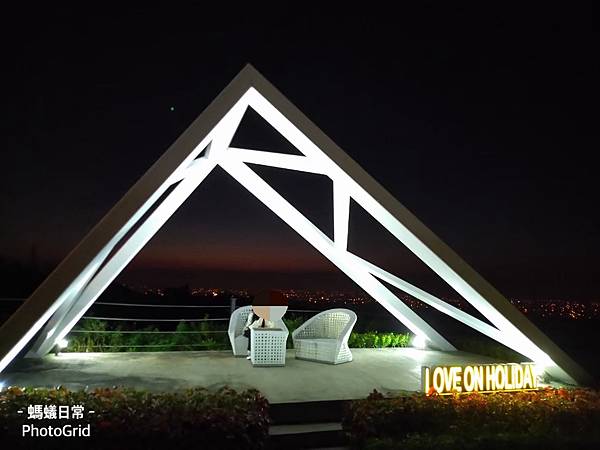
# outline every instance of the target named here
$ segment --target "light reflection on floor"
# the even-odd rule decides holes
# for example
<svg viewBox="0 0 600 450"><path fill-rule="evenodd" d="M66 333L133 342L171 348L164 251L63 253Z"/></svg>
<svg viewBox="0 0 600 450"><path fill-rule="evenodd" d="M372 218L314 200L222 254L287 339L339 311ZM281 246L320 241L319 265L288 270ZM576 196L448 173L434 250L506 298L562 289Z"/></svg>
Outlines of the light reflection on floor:
<svg viewBox="0 0 600 450"><path fill-rule="evenodd" d="M385 394L420 390L421 366L454 365L496 362L490 358L462 352L442 352L409 348L391 349L352 349L354 361L336 366L294 359L293 349L288 351L285 367L254 367L244 358L236 358L224 351L190 352L107 353L63 353L57 356L50 355L41 360L23 360L0 375L5 386L16 385L24 386L51 387L62 385L70 389L78 389L113 386L125 386L156 391L168 391L193 387L203 387L214 389L227 385L237 389L254 388L260 390L272 403L364 398L375 389Z"/></svg>

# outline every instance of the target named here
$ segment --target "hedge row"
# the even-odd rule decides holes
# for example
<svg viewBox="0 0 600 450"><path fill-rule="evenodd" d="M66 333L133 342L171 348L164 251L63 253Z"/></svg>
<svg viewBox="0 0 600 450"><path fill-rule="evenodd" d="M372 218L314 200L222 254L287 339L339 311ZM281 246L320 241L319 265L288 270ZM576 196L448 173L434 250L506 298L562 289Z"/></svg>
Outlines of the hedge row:
<svg viewBox="0 0 600 450"><path fill-rule="evenodd" d="M152 393L144 391L118 388L94 390L90 392L60 389L36 389L12 387L0 393L0 442L12 445L6 448L84 448L121 448L134 449L167 448L169 442L177 442L178 448L261 449L267 444L269 423L267 400L256 390L237 392L226 387L214 392L199 388L173 393ZM83 405L86 411L82 419L28 419L28 405ZM25 423L39 427L86 426L90 424L90 437L22 437L22 427ZM89 414L90 409L96 413Z"/></svg>
<svg viewBox="0 0 600 450"><path fill-rule="evenodd" d="M222 325L211 322L192 323L183 321L178 324L174 333L160 333L156 327L147 327L140 329L141 333L124 333L120 331L136 331L121 329L121 324L111 329L106 321L96 320L87 320L77 329L77 333L71 333L68 339L69 345L63 352L146 352L169 351L212 350L227 350L231 348L226 330ZM372 348L407 347L410 343L410 334L370 331L362 333L352 332L349 338L349 347L354 348ZM292 332L304 321L302 316L293 317L284 319L289 330L288 348L292 348Z"/></svg>
<svg viewBox="0 0 600 450"><path fill-rule="evenodd" d="M69 352L145 352L168 351L219 350L229 348L228 336L223 325L212 322L179 322L174 333L161 333L159 329L153 326L137 328L120 324L111 327L106 321L92 319L82 321L78 329L69 335L67 348L62 351ZM138 333L130 331L142 331Z"/></svg>
<svg viewBox="0 0 600 450"><path fill-rule="evenodd" d="M344 427L354 445L361 448L382 449L416 449L435 448L439 450L459 448L471 449L516 448L600 448L600 392L582 389L548 389L543 391L511 393L473 394L450 396L434 396L416 395L404 397L385 398L376 391L366 399L353 402L344 420Z"/></svg>
<svg viewBox="0 0 600 450"><path fill-rule="evenodd" d="M23 389L12 387L0 393L0 442L10 448L88 448L163 449L174 442L181 448L242 449L260 449L266 447L268 436L268 402L255 390L237 392L226 387L214 392L199 388L182 392L154 394L150 392L119 388L94 390L90 392L59 389ZM419 395L385 398L376 391L366 399L352 402L342 423L354 447L369 449L491 449L510 448L514 450L529 448L562 449L600 449L600 392L582 389L549 389L535 392L430 396ZM43 438L21 437L23 424L33 424L38 427L91 424L91 438ZM77 420L28 419L29 405L84 405L84 417Z"/></svg>
<svg viewBox="0 0 600 450"><path fill-rule="evenodd" d="M410 333L405 334L401 333L388 332L380 333L376 331L369 331L371 332L358 333L354 332L350 334L348 345L352 348L378 348L401 347L408 347L410 344Z"/></svg>

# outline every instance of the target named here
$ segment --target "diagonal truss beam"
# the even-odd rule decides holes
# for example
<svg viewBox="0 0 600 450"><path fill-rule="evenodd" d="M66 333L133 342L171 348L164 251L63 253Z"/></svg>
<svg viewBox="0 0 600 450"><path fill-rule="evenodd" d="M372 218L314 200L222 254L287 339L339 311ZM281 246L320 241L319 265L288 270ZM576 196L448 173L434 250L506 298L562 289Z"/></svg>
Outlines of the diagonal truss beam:
<svg viewBox="0 0 600 450"><path fill-rule="evenodd" d="M344 251L347 249L348 239L349 218L350 196L348 192L341 183L334 180L333 183L333 202L334 224L334 238L335 244L339 249Z"/></svg>
<svg viewBox="0 0 600 450"><path fill-rule="evenodd" d="M353 264L347 252L339 250L332 241L267 183L243 163L226 156L219 165L258 199L282 219L299 234L352 279L370 295L378 301L391 313L410 329L415 334L423 337L439 350L456 350L451 344L377 280L367 271Z"/></svg>
<svg viewBox="0 0 600 450"><path fill-rule="evenodd" d="M156 208L144 222L110 259L104 266L75 298L68 310L63 312L62 317L55 315L55 324L50 323L45 327L52 327L56 332L51 335L52 339L48 339L43 333L30 350L28 356L40 357L51 351L55 343L67 335L98 297L121 272L139 252L213 169L217 164L209 160L202 160L203 171L195 170L194 176L187 178L177 185L164 201Z"/></svg>
<svg viewBox="0 0 600 450"><path fill-rule="evenodd" d="M227 152L230 157L235 158L246 163L255 164L279 168L318 174L325 174L315 161L305 156L293 155L278 153L230 147Z"/></svg>
<svg viewBox="0 0 600 450"><path fill-rule="evenodd" d="M355 262L365 267L370 273L430 306L493 339L511 348L515 344L507 335L496 328L478 319L438 298L402 279L355 255L351 255ZM524 355L530 357L529 355Z"/></svg>
<svg viewBox="0 0 600 450"><path fill-rule="evenodd" d="M177 173L185 176L173 190L161 203L144 221L84 288L73 297L68 307L56 312L28 353L28 357L40 357L51 351L56 342L66 336L100 295L149 241L171 216L212 171L218 162L218 157L228 146L247 106L243 103L239 103L221 123L212 134L213 139L205 156L192 162L188 167Z"/></svg>

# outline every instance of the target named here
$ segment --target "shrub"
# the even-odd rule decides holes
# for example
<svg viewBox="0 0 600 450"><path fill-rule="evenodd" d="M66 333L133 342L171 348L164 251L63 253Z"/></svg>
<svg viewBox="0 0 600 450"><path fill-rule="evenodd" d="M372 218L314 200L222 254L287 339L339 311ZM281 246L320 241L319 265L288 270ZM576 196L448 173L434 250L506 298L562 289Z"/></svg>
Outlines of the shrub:
<svg viewBox="0 0 600 450"><path fill-rule="evenodd" d="M375 392L369 398L352 403L343 421L344 427L355 445L367 448L501 448L509 447L520 448L523 442L540 447L547 444L548 448L569 447L591 448L600 443L600 392L582 389L548 389L542 391L484 394L469 394L453 396L432 396L416 395L403 397L387 398Z"/></svg>
<svg viewBox="0 0 600 450"><path fill-rule="evenodd" d="M283 320L291 335L304 321L305 321L302 315L289 315L289 316L283 317Z"/></svg>
<svg viewBox="0 0 600 450"><path fill-rule="evenodd" d="M105 321L93 320L85 320L75 333L70 334L68 348L62 351L83 352L123 352L211 350L229 349L229 344L226 332L222 325L216 325L211 322L179 322L174 333L161 333L158 328L151 326L129 331L140 331L127 333L118 325L110 330ZM109 330L111 333L102 333Z"/></svg>
<svg viewBox="0 0 600 450"><path fill-rule="evenodd" d="M406 347L410 345L410 336L407 332L406 334L389 332L390 333L380 333L376 331L369 331L371 332L359 333L354 332L350 334L349 345L352 348L377 348L400 347Z"/></svg>
<svg viewBox="0 0 600 450"><path fill-rule="evenodd" d="M170 440L175 440L179 448L256 449L264 448L268 435L268 402L257 390L238 392L225 387L213 393L203 389L193 389L181 392L155 394L144 391L117 388L96 390L91 392L69 391L63 388L55 389L22 389L13 387L0 393L0 427L3 444L12 444L11 448L32 448L36 442L36 438L21 437L21 425L27 422L38 427L91 424L91 438L37 438L37 442L45 448L66 448L65 443L80 448L85 442L86 448L124 448L133 449L166 448ZM27 420L27 407L31 405L84 405L85 411L94 410L95 414L84 414L84 419L78 421L61 419ZM26 414L17 414L20 409Z"/></svg>
<svg viewBox="0 0 600 450"><path fill-rule="evenodd" d="M557 439L554 435L541 435L525 433L500 433L496 434L482 433L473 436L469 435L463 435L456 433L447 432L438 435L426 434L412 434L401 440L386 438L377 438L369 439L363 448L367 450L466 450L529 450L533 449L556 450L597 450L598 442L591 441L577 436L561 436Z"/></svg>
<svg viewBox="0 0 600 450"><path fill-rule="evenodd" d="M300 315L291 315L287 317L284 317L283 320L289 332L288 338L286 344L286 348L293 348L293 343L292 334L304 321L304 317Z"/></svg>
<svg viewBox="0 0 600 450"><path fill-rule="evenodd" d="M119 325L113 328L109 328L106 321L94 320L85 320L75 333L69 335L69 345L65 352L132 352L155 351L223 350L228 350L230 346L227 335L224 328L211 322L179 322L176 328L176 333L162 333L155 327L151 326L132 331L141 331L140 333L130 332L126 333ZM375 331L371 331L363 333L352 332L349 339L349 347L354 348L374 348L405 347L409 346L410 335L401 333L382 333ZM292 315L283 319L290 333L288 338L287 347L292 349L292 332L304 322L304 318L300 315ZM102 333L109 330L112 333Z"/></svg>
<svg viewBox="0 0 600 450"><path fill-rule="evenodd" d="M515 351L495 341L484 336L479 336L476 338L457 338L453 340L454 345L462 351L491 357L504 362L514 362L516 363L523 362L524 357Z"/></svg>

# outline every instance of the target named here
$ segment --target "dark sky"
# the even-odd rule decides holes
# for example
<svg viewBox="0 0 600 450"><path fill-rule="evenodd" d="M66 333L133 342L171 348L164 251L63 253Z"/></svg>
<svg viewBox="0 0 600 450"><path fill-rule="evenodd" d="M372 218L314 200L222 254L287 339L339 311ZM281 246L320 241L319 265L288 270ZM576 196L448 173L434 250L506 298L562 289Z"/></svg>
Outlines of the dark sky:
<svg viewBox="0 0 600 450"><path fill-rule="evenodd" d="M33 249L41 260L55 265L136 181L247 62L252 63L298 107L418 217L506 295L598 299L600 224L598 203L598 34L592 31L592 11L435 9L382 11L279 11L265 15L247 11L209 11L200 6L192 9L76 10L17 11L5 15L3 28L0 208L0 257L27 261ZM121 280L138 283L240 286L269 282L284 287L352 286L335 268L223 172L215 172L207 180L125 271ZM410 281L429 282L433 277L418 261L378 227L358 206L352 205L349 247ZM323 177L256 168L326 232L332 229L330 181ZM255 116L246 117L236 143L259 149L286 150L286 144Z"/></svg>

